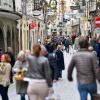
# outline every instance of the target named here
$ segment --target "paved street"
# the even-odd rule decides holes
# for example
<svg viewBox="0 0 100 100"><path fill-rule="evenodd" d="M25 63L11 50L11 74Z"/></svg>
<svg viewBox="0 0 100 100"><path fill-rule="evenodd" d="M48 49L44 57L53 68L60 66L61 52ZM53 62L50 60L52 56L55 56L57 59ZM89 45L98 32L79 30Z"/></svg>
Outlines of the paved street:
<svg viewBox="0 0 100 100"><path fill-rule="evenodd" d="M61 98L61 100L79 100L79 95L77 91L77 88L76 79L74 78L75 81L71 83L67 81L67 68L69 63L72 56L72 55L64 53L65 59L66 70L63 72L63 80L59 81L58 83L54 84L55 92L58 96L59 94ZM13 84L10 86L9 93L10 100L19 100L19 96L17 95L16 94L15 88L15 84ZM77 76L75 74L75 70L74 72L74 76ZM0 99L1 100L1 97Z"/></svg>

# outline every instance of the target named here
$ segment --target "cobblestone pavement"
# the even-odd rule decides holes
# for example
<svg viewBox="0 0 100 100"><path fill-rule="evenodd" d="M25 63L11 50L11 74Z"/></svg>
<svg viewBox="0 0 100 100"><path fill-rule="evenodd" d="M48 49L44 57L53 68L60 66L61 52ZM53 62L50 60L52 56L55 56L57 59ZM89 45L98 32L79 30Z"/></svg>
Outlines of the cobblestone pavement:
<svg viewBox="0 0 100 100"><path fill-rule="evenodd" d="M68 83L67 76L67 71L68 65L72 57L72 54L68 54L64 52L65 61L66 69L67 70L63 71L63 79L56 83L54 85L55 94L58 95L60 95L61 99L62 100L80 100L79 97L79 95L77 89L76 75L76 71L74 69L74 75L73 73L74 81L70 83L69 81ZM9 97L10 99L8 100L20 100L19 96L17 95L16 94L15 88L15 84L13 84L10 86L9 93ZM1 97L0 99L1 100Z"/></svg>

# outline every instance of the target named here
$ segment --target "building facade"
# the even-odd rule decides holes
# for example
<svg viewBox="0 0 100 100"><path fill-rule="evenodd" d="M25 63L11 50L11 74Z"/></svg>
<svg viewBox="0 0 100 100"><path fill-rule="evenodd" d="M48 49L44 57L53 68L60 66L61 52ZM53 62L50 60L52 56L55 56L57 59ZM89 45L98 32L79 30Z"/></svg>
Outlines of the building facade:
<svg viewBox="0 0 100 100"><path fill-rule="evenodd" d="M39 18L32 17L28 18L25 16L23 16L22 19L19 20L19 39L20 43L19 46L19 50L31 50L32 51L33 44L38 43L43 43L44 42L44 38L45 36L44 31L45 29L43 20L37 19Z"/></svg>
<svg viewBox="0 0 100 100"><path fill-rule="evenodd" d="M18 35L17 26L17 22L16 20L22 17L21 16L21 15L16 12L15 9L15 4L14 0L8 0L10 1L6 0L0 0L0 48L4 50L2 51L7 51L7 47L12 47L14 51L14 52L18 52L18 46L19 48L18 44L19 45Z"/></svg>

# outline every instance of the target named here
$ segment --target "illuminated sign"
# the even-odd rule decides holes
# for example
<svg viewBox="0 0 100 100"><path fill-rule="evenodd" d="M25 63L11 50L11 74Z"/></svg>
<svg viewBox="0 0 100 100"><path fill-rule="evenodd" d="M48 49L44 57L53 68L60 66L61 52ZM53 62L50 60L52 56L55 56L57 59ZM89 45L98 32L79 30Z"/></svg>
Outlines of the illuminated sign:
<svg viewBox="0 0 100 100"><path fill-rule="evenodd" d="M0 8L5 10L12 11L14 10L13 5L13 0L0 0Z"/></svg>

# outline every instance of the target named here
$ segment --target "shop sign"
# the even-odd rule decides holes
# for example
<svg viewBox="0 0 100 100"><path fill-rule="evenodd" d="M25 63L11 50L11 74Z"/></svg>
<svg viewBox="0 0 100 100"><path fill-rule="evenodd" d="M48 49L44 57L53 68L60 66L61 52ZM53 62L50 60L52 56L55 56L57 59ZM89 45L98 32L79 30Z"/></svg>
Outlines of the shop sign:
<svg viewBox="0 0 100 100"><path fill-rule="evenodd" d="M95 22L96 28L100 28L100 17L96 17L95 20Z"/></svg>
<svg viewBox="0 0 100 100"><path fill-rule="evenodd" d="M79 10L80 9L80 5L75 5L77 6L71 6L69 7L73 10Z"/></svg>
<svg viewBox="0 0 100 100"><path fill-rule="evenodd" d="M30 24L30 30L31 30L35 29L37 25L36 26L36 22L32 21Z"/></svg>
<svg viewBox="0 0 100 100"><path fill-rule="evenodd" d="M0 0L0 8L4 10L13 11L14 9L13 8L14 4L13 6L13 0Z"/></svg>

